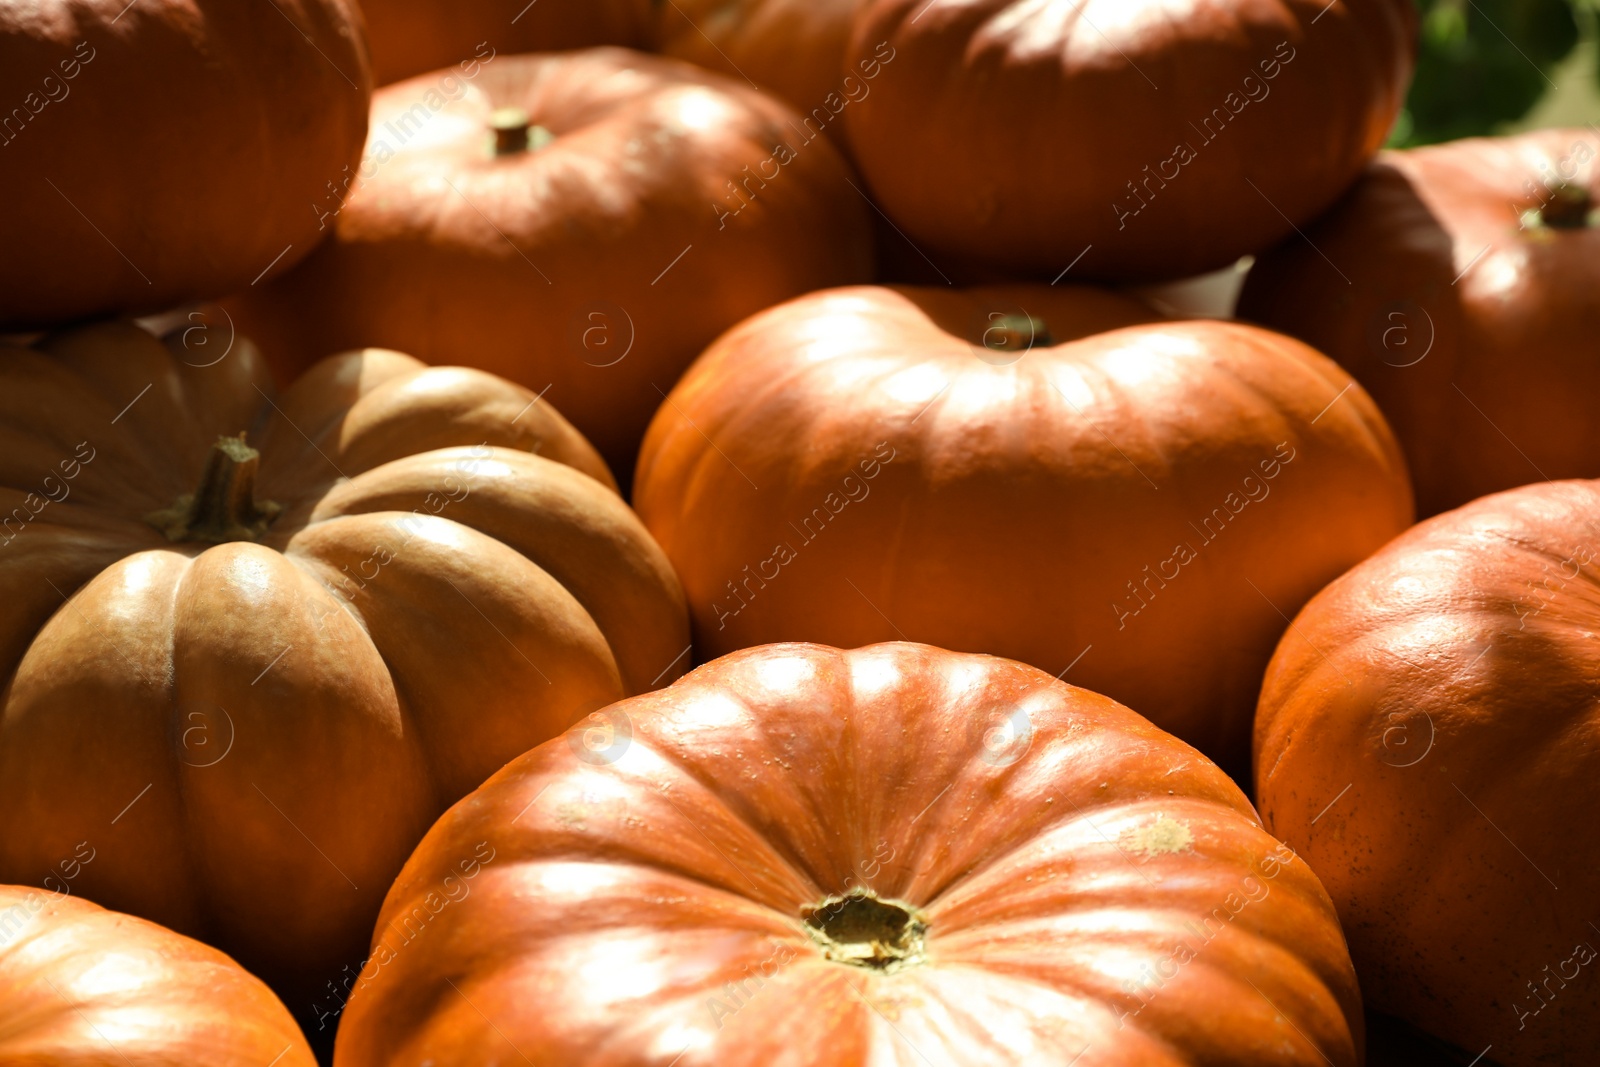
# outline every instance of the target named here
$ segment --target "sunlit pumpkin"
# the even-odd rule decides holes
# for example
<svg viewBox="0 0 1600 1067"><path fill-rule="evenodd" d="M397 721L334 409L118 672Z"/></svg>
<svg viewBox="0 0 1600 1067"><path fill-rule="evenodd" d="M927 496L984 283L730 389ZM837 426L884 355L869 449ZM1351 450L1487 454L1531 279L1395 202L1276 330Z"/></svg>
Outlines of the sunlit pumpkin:
<svg viewBox="0 0 1600 1067"><path fill-rule="evenodd" d="M594 721L517 759L430 829L390 893L337 1040L336 1067L437 1063L836 1067L924 1063L1019 1067L1052 1064L1352 1067L1361 1062L1360 994L1331 905L1311 869L1263 830L1243 793L1210 761L1116 703L1016 663L901 643L846 652L814 645L764 646L717 660L663 691L604 709Z"/></svg>
<svg viewBox="0 0 1600 1067"><path fill-rule="evenodd" d="M807 144L788 125L792 112L752 89L681 62L619 49L598 49L551 56L500 56L471 78L422 76L377 93L367 157L344 209L326 220L332 236L309 261L278 283L248 289L232 307L285 379L332 351L374 344L404 350L430 362L476 366L517 381L548 398L591 440L626 484L646 424L679 374L718 333L747 315L812 288L866 279L872 270L868 205L849 183L847 167L824 137Z"/></svg>
<svg viewBox="0 0 1600 1067"><path fill-rule="evenodd" d="M357 165L365 133L371 82L364 31L353 0L122 0L30 0L0 5L0 204L5 205L4 253L0 255L0 332L51 325L94 315L156 311L190 300L216 297L281 273L306 256L323 234L312 205L325 201L345 168Z"/></svg>
<svg viewBox="0 0 1600 1067"><path fill-rule="evenodd" d="M1383 155L1338 206L1314 226L1262 257L1247 278L1239 314L1300 337L1334 357L1367 387L1391 421L1415 476L1420 512L1431 515L1494 491L1544 479L1600 476L1600 421L1594 417L1592 398L1600 389L1600 363L1593 358L1600 319L1600 131L1572 129L1464 141Z"/></svg>
<svg viewBox="0 0 1600 1067"><path fill-rule="evenodd" d="M1485 498L1422 523L1327 588L1307 605L1283 639L1264 684L1255 738L1257 795L1266 824L1313 865L1337 904L1369 1003L1453 1043L1466 1054L1509 1066L1594 1063L1600 1053L1600 879L1594 811L1600 802L1600 715L1593 691L1600 658L1600 483L1569 481L1524 487Z"/></svg>
<svg viewBox="0 0 1600 1067"><path fill-rule="evenodd" d="M1326 583L1409 525L1412 505L1404 467L1388 429L1367 396L1332 362L1291 338L1232 322L1165 322L1133 299L1089 288L1014 286L967 290L853 287L805 296L751 318L718 340L667 397L643 447L636 490L636 506L684 580L701 657L777 640L816 640L844 647L897 638L1016 658L1122 701L1240 774L1248 775L1249 732L1261 675L1289 615Z"/></svg>
<svg viewBox="0 0 1600 1067"><path fill-rule="evenodd" d="M316 1061L285 1006L260 982L223 953L144 920L113 912L67 894L80 872L89 870L99 851L86 841L63 855L50 871L56 891L0 885L0 1058L7 1065L178 1067L314 1067Z"/></svg>
<svg viewBox="0 0 1600 1067"><path fill-rule="evenodd" d="M867 98L842 109L852 153L877 200L897 225L951 277L1024 276L1041 279L1149 280L1184 277L1225 266L1284 237L1331 205L1383 143L1403 100L1413 65L1416 19L1414 0L969 0L868 0L856 18L846 68L872 58L891 62Z"/></svg>
<svg viewBox="0 0 1600 1067"><path fill-rule="evenodd" d="M324 360L280 397L250 343L201 324L159 341L128 323L104 323L57 333L30 349L0 346L0 672L0 879L32 884L85 839L98 851L73 890L219 946L281 990L296 1011L362 949L386 887L434 817L508 760L612 700L662 684L686 668L687 628L681 593L666 560L616 493L598 456L564 420L530 392L476 370L426 367L401 353L367 350Z"/></svg>

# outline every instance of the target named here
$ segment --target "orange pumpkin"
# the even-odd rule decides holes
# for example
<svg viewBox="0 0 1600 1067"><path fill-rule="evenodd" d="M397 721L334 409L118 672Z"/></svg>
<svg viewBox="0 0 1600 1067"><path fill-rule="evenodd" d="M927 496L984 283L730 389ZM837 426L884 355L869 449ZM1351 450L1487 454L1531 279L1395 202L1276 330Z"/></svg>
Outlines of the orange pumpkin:
<svg viewBox="0 0 1600 1067"><path fill-rule="evenodd" d="M1185 277L1222 267L1272 244L1330 206L1381 146L1403 101L1414 60L1416 13L1413 0L1219 0L1174 5L1166 0L867 0L855 21L846 67L872 60L889 66L868 97L842 110L853 156L882 208L946 273L982 280L992 276L1140 281Z"/></svg>
<svg viewBox="0 0 1600 1067"><path fill-rule="evenodd" d="M75 874L92 864L97 850L85 841L50 869L63 889L54 892L0 885L0 1044L0 1062L10 1065L41 1065L169 1067L314 1067L316 1060L283 1004L261 983L220 952L154 924L65 895Z"/></svg>
<svg viewBox="0 0 1600 1067"><path fill-rule="evenodd" d="M643 46L651 35L653 0L381 0L359 0L367 22L376 84L383 85L475 58L481 60L498 54L563 50L608 44Z"/></svg>
<svg viewBox="0 0 1600 1067"><path fill-rule="evenodd" d="M1416 480L1419 509L1429 516L1480 496L1537 480L1600 475L1600 426L1590 400L1600 388L1600 366L1593 357L1594 338L1600 334L1600 131L1548 130L1509 138L1469 140L1383 155L1333 211L1305 232L1261 257L1246 281L1238 313L1306 340L1335 358L1371 392L1394 426Z"/></svg>
<svg viewBox="0 0 1600 1067"><path fill-rule="evenodd" d="M285 379L329 352L366 345L397 347L431 362L470 364L518 381L551 399L627 481L645 427L672 381L719 332L748 314L809 289L866 278L872 268L866 203L848 181L846 166L824 139L803 143L787 125L792 113L761 94L681 63L614 48L549 56L496 58L472 78L424 76L377 93L368 156L343 212L327 218L332 237L302 267L276 284L249 289L233 307ZM501 121L498 148L489 127Z"/></svg>
<svg viewBox="0 0 1600 1067"><path fill-rule="evenodd" d="M808 644L754 648L707 665L665 690L605 709L603 721L527 753L453 808L430 831L391 890L336 1045L336 1067L431 1063L846 1067L887 1064L1098 1065L1228 1064L1232 1067L1353 1067L1361 1062L1360 993L1330 903L1312 871L1263 831L1247 799L1211 762L1118 704L1016 663L894 643L846 652Z"/></svg>
<svg viewBox="0 0 1600 1067"><path fill-rule="evenodd" d="M5 253L0 258L0 333L99 315L156 311L190 300L215 297L284 271L308 254L321 235L313 205L325 200L343 168L357 163L366 128L371 79L361 18L352 0L139 0L34 0L0 6L0 202L6 206Z"/></svg>
<svg viewBox="0 0 1600 1067"><path fill-rule="evenodd" d="M812 135L825 130L844 143L840 114L850 104L867 96L882 64L873 62L846 71L845 62L854 16L863 0L691 0L679 0L659 8L657 41L660 51L735 77L746 77L792 105Z"/></svg>
<svg viewBox="0 0 1600 1067"><path fill-rule="evenodd" d="M1162 322L1143 304L1101 290L1018 286L969 290L853 288L808 295L752 318L722 337L686 375L656 418L641 454L636 506L684 580L702 656L777 640L817 640L846 647L895 637L1016 658L1121 700L1241 775L1247 774L1250 724L1262 671L1290 614L1327 582L1409 525L1412 507L1404 467L1387 427L1365 394L1330 361L1290 338L1230 322Z"/></svg>
<svg viewBox="0 0 1600 1067"><path fill-rule="evenodd" d="M1594 1063L1600 1053L1600 876L1594 862L1600 843L1592 816L1600 799L1600 720L1593 691L1600 664L1600 483L1571 481L1524 487L1487 497L1419 525L1324 590L1303 609L1274 656L1264 685L1256 728L1256 785L1263 818L1321 873L1340 912L1369 1002L1457 1045L1467 1054L1509 1066Z"/></svg>
<svg viewBox="0 0 1600 1067"><path fill-rule="evenodd" d="M688 640L681 592L666 560L616 493L592 448L534 394L474 369L428 368L400 353L368 350L326 360L278 397L250 343L198 325L170 335L166 346L130 324L106 323L55 334L32 349L0 347L0 676L0 880L31 883L85 839L99 851L75 888L96 900L218 945L280 989L298 1011L362 949L386 887L433 818L508 760L614 699L650 688L684 669Z"/></svg>

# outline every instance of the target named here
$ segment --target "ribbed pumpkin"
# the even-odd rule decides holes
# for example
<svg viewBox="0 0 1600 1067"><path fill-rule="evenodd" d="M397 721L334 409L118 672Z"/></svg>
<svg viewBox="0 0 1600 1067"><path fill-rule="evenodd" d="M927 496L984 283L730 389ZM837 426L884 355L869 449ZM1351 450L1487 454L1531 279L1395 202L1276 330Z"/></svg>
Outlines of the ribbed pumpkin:
<svg viewBox="0 0 1600 1067"><path fill-rule="evenodd" d="M34 348L0 347L0 678L0 879L31 883L85 839L99 851L74 888L90 898L214 943L280 989L296 1009L362 949L386 887L434 817L510 759L616 698L644 691L686 669L687 627L681 592L665 559L613 488L593 449L534 394L476 370L425 367L404 354L369 350L327 359L279 397L249 342L203 324L169 335L167 346L130 324L104 323L52 335Z"/></svg>
<svg viewBox="0 0 1600 1067"><path fill-rule="evenodd" d="M326 201L343 168L357 164L366 130L371 81L364 33L354 0L29 0L0 8L0 203L5 204L5 251L0 257L0 333L99 315L163 310L181 302L215 297L286 270L309 253L322 234L312 205Z"/></svg>
<svg viewBox="0 0 1600 1067"><path fill-rule="evenodd" d="M1298 616L1275 655L1264 686L1256 729L1256 785L1263 818L1321 874L1339 910L1371 1006L1445 1038L1471 1056L1511 1066L1592 1063L1600 1056L1600 876L1593 859L1600 851L1600 717L1593 692L1600 658L1600 483L1568 481L1524 487L1485 498L1417 526L1319 594Z"/></svg>
<svg viewBox="0 0 1600 1067"><path fill-rule="evenodd" d="M383 85L462 62L490 58L501 54L565 50L606 44L642 46L651 38L655 4L650 0L383 0L360 0L370 37L373 67L377 85Z"/></svg>
<svg viewBox="0 0 1600 1067"><path fill-rule="evenodd" d="M901 643L846 652L808 644L750 649L703 667L664 691L606 708L603 726L576 730L525 755L451 810L430 830L391 891L337 1042L336 1067L412 1064L585 1064L597 1067L854 1067L922 1063L1016 1067L1055 1064L1353 1067L1361 1061L1360 993L1330 903L1311 869L1262 830L1248 801L1215 765L1122 706L1020 664Z"/></svg>
<svg viewBox="0 0 1600 1067"><path fill-rule="evenodd" d="M67 894L70 883L95 860L98 851L85 841L51 868L58 892L0 885L0 1041L0 1062L9 1065L176 1067L314 1067L316 1061L288 1011L266 987L222 953L147 921L109 911Z"/></svg>
<svg viewBox="0 0 1600 1067"><path fill-rule="evenodd" d="M867 204L849 183L847 167L825 139L803 144L787 124L793 113L762 94L684 63L616 48L548 56L501 57L443 90L431 75L400 83L377 93L367 159L344 211L328 221L332 236L303 267L275 284L249 289L232 307L284 378L332 352L371 344L399 348L431 362L472 365L511 378L543 394L583 431L626 483L646 425L677 376L716 335L746 315L810 289L865 279L872 268Z"/></svg>
<svg viewBox="0 0 1600 1067"><path fill-rule="evenodd" d="M1251 272L1240 301L1240 314L1302 338L1337 359L1370 391L1393 424L1414 473L1420 512L1432 515L1490 492L1544 479L1600 476L1600 426L1590 400L1600 388L1600 366L1592 356L1600 327L1600 135L1594 130L1547 130L1504 139L1477 139L1383 155L1338 206L1314 226L1262 257Z"/></svg>
<svg viewBox="0 0 1600 1067"><path fill-rule="evenodd" d="M862 287L815 293L755 316L721 338L687 374L653 422L641 456L635 502L685 584L702 657L776 640L814 640L847 647L896 637L1019 659L1124 702L1244 777L1248 774L1249 731L1262 672L1290 614L1326 583L1410 524L1411 504L1405 469L1386 425L1364 392L1330 361L1290 338L1233 322L1165 322L1133 299L1089 288L1014 286L965 290Z"/></svg>
<svg viewBox="0 0 1600 1067"><path fill-rule="evenodd" d="M846 66L892 53L892 66L866 99L843 110L852 154L884 210L948 275L1054 278L1071 269L1073 279L1150 280L1197 275L1269 246L1331 205L1382 145L1404 98L1413 65L1416 14L1413 0L1220 0L1176 5L1160 0L867 0L855 23Z"/></svg>

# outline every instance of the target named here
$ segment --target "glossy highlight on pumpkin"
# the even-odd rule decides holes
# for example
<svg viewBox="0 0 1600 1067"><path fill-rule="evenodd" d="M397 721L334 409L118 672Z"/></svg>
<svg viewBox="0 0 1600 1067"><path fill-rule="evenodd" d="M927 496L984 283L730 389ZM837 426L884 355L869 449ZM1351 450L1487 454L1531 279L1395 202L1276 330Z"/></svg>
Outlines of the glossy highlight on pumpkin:
<svg viewBox="0 0 1600 1067"><path fill-rule="evenodd" d="M859 287L813 293L753 317L720 338L688 372L655 418L641 454L635 497L639 512L683 579L702 658L777 640L813 640L844 646L900 638L1014 658L1116 698L1207 753L1243 780L1248 774L1249 733L1260 677L1289 616L1322 586L1409 525L1412 505L1404 465L1384 420L1359 387L1331 361L1290 338L1233 322L1166 322L1133 298L1083 287L1005 286L966 290Z"/></svg>
<svg viewBox="0 0 1600 1067"><path fill-rule="evenodd" d="M718 333L746 315L810 289L867 279L872 268L867 204L849 182L846 165L824 137L806 143L787 125L791 111L750 87L677 61L614 48L535 56L497 56L469 79L456 67L386 87L375 97L369 149L346 206L327 222L332 235L302 267L276 284L249 289L229 305L285 381L330 352L371 345L394 347L431 362L481 367L545 394L596 446L626 486L647 421L682 370ZM496 155L490 123L497 110L522 110L532 128L526 151Z"/></svg>
<svg viewBox="0 0 1600 1067"><path fill-rule="evenodd" d="M1318 871L1337 905L1370 1005L1506 1067L1594 1062L1600 1051L1600 879L1593 861L1600 848L1593 812L1600 801L1600 727L1592 683L1600 664L1600 482L1566 481L1529 486L1490 496L1422 523L1325 589L1301 611L1273 658L1263 689L1255 735L1256 788L1263 819Z"/></svg>
<svg viewBox="0 0 1600 1067"><path fill-rule="evenodd" d="M1261 257L1246 281L1239 315L1295 335L1333 356L1370 391L1395 428L1416 480L1420 514L1433 515L1489 493L1540 480L1600 476L1600 422L1594 418L1592 398L1600 387L1594 340L1600 336L1600 131L1562 128L1503 138L1480 138L1382 155L1333 211L1305 232L1317 250L1296 237Z"/></svg>
<svg viewBox="0 0 1600 1067"><path fill-rule="evenodd" d="M596 747L581 727L513 762L436 823L391 890L337 1041L335 1067L532 1062L617 1067L846 1067L921 1062L989 1067L1047 1064L1268 1067L1360 1064L1361 999L1330 904L1311 869L1265 832L1239 789L1206 758L1116 703L1017 663L898 642L850 651L797 643L745 650L702 667L664 690L605 709L614 743ZM466 859L492 848L467 895L443 904Z"/></svg>
<svg viewBox="0 0 1600 1067"><path fill-rule="evenodd" d="M614 700L662 684L687 668L687 625L681 592L665 558L618 495L594 449L534 393L477 370L426 366L403 354L367 349L320 362L292 390L276 395L255 349L218 319L155 338L127 322L63 330L28 348L0 348L0 646L0 824L0 878L31 883L84 840L98 851L74 891L218 945L270 982L300 1014L344 964L359 959L384 890L434 817L512 758Z"/></svg>
<svg viewBox="0 0 1600 1067"><path fill-rule="evenodd" d="M937 0L867 0L855 20L846 67L888 49L894 72L843 112L854 158L883 210L948 276L969 281L1022 277L1048 281L1071 269L1074 280L1139 281L1180 278L1216 269L1272 244L1328 207L1381 147L1400 108L1412 72L1417 18L1413 0Z"/></svg>
<svg viewBox="0 0 1600 1067"><path fill-rule="evenodd" d="M288 1011L266 987L222 953L150 922L107 910L58 890L0 885L0 1059L6 1065L178 1067L314 1067L316 1061ZM85 842L62 860L61 868L93 862L96 850ZM70 881L57 869L54 884L65 887Z"/></svg>
<svg viewBox="0 0 1600 1067"><path fill-rule="evenodd" d="M6 214L4 255L0 255L0 333L46 327L98 316L162 311L188 301L213 298L284 272L311 252L321 233L313 207L360 157L372 84L365 35L355 0L138 0L31 0L0 5L0 198Z"/></svg>

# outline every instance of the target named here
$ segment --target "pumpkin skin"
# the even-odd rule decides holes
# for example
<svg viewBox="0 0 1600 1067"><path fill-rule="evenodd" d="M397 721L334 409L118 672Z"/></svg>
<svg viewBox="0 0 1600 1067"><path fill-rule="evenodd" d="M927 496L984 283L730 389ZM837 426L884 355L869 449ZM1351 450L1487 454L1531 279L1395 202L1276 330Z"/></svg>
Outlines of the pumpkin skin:
<svg viewBox="0 0 1600 1067"><path fill-rule="evenodd" d="M1369 1003L1454 1043L1471 1057L1492 1044L1486 1058L1506 1065L1585 1063L1600 1053L1600 987L1571 973L1592 968L1600 937L1590 925L1600 907L1593 812L1600 799L1600 722L1593 706L1600 483L1567 481L1525 487L1487 497L1419 525L1312 599L1281 643L1265 680L1256 730L1256 781L1263 818L1321 874L1339 908Z"/></svg>
<svg viewBox="0 0 1600 1067"><path fill-rule="evenodd" d="M427 136L397 146L394 132L435 83L431 75L386 88L375 99L369 179L356 187L324 246L293 275L243 294L233 308L285 379L329 352L370 344L400 348L428 361L474 365L541 391L592 441L626 484L645 427L672 381L716 335L742 317L807 290L867 278L872 267L867 205L848 183L846 166L824 139L799 147L788 164L774 162L774 145L794 140L787 110L760 94L683 63L619 49L598 49L556 56L496 58L433 115ZM493 108L516 105L556 136L544 149L492 158L486 128ZM747 181L755 196L742 208L731 182ZM371 166L382 143L398 153L383 166Z"/></svg>
<svg viewBox="0 0 1600 1067"><path fill-rule="evenodd" d="M392 889L336 1045L336 1067L440 1063L572 1063L619 1067L676 1062L682 1067L851 1067L885 1063L1145 1065L1354 1065L1361 1061L1360 995L1330 904L1312 872L1263 831L1247 800L1216 766L1120 705L1019 664L900 642L847 652L809 644L748 649L700 668L668 689L606 709L600 725L577 729L513 762L434 825ZM839 909L851 893L912 908L926 926L921 950L876 968L839 961L857 942L823 947L801 920L808 908ZM492 853L469 891L437 910L428 899L472 857ZM427 937L406 937L417 907L430 916Z"/></svg>
<svg viewBox="0 0 1600 1067"><path fill-rule="evenodd" d="M853 19L863 0L690 0L677 0L660 8L656 42L660 51L734 77L747 77L794 107L805 121L817 109L824 109L812 122L810 131L823 130L843 144L842 127L837 121L838 110L850 105L837 102L872 90L861 69L844 69Z"/></svg>
<svg viewBox="0 0 1600 1067"><path fill-rule="evenodd" d="M149 922L58 893L0 885L0 1014L8 1023L0 1035L0 1063L86 1067L262 1067L315 1067L316 1061L288 1011L264 985L221 952Z"/></svg>
<svg viewBox="0 0 1600 1067"><path fill-rule="evenodd" d="M702 657L776 640L814 640L846 647L897 637L1021 660L1122 701L1247 778L1250 730L1260 678L1289 614L1326 583L1410 524L1411 504L1403 462L1375 407L1335 364L1290 338L1231 322L1164 322L1135 300L1101 290L1016 286L968 290L856 288L813 294L754 317L720 339L688 373L655 419L641 455L635 505L683 580ZM1055 345L995 352L978 341L1001 313L1033 317Z"/></svg>
<svg viewBox="0 0 1600 1067"><path fill-rule="evenodd" d="M1588 401L1600 387L1600 372L1592 358L1593 338L1600 333L1600 226L1594 216L1569 228L1523 224L1525 215L1556 199L1554 187L1564 177L1593 201L1600 196L1600 136L1589 130L1548 130L1505 139L1475 139L1383 155L1337 207L1305 233L1328 260L1296 238L1262 256L1247 278L1238 313L1303 339L1334 357L1364 384L1391 420L1415 476L1420 513L1432 515L1481 496L1539 479L1600 476L1600 435Z"/></svg>
<svg viewBox="0 0 1600 1067"><path fill-rule="evenodd" d="M31 329L98 315L159 311L187 301L215 297L286 270L309 253L321 234L311 205L329 196L324 184L358 161L365 133L371 82L364 32L353 0L277 0L272 4L209 0L40 0L0 7L0 96L12 110L0 117L0 203L7 205L7 254L0 258L0 331Z"/></svg>
<svg viewBox="0 0 1600 1067"><path fill-rule="evenodd" d="M524 0L361 0L369 34L376 85L385 85L486 54L556 51L608 44L643 46L649 37L653 13L651 0L543 0L533 5Z"/></svg>
<svg viewBox="0 0 1600 1067"><path fill-rule="evenodd" d="M265 366L243 337L220 359L226 331L169 335L168 347L130 324L108 323L67 331L28 349L0 349L0 603L0 671L6 679L0 721L0 878L29 883L85 839L99 851L76 887L91 898L216 944L268 981L297 1008L363 948L385 889L434 817L507 761L606 703L676 676L689 640L681 592L666 560L609 484L602 463L576 432L530 392L472 369L428 368L402 354L370 350L327 359L281 397L273 397ZM213 441L247 428L260 453L254 498L282 507L258 541L169 540L150 518L199 484Z"/></svg>
<svg viewBox="0 0 1600 1067"><path fill-rule="evenodd" d="M1144 281L1199 275L1271 245L1333 202L1382 144L1403 101L1413 64L1417 18L1410 0L1224 0L1219 2L976 0L869 0L856 19L847 66L873 56L893 62L869 97L843 111L853 156L885 211L948 275L986 280L992 276L1056 278L1071 266L1073 279Z"/></svg>

